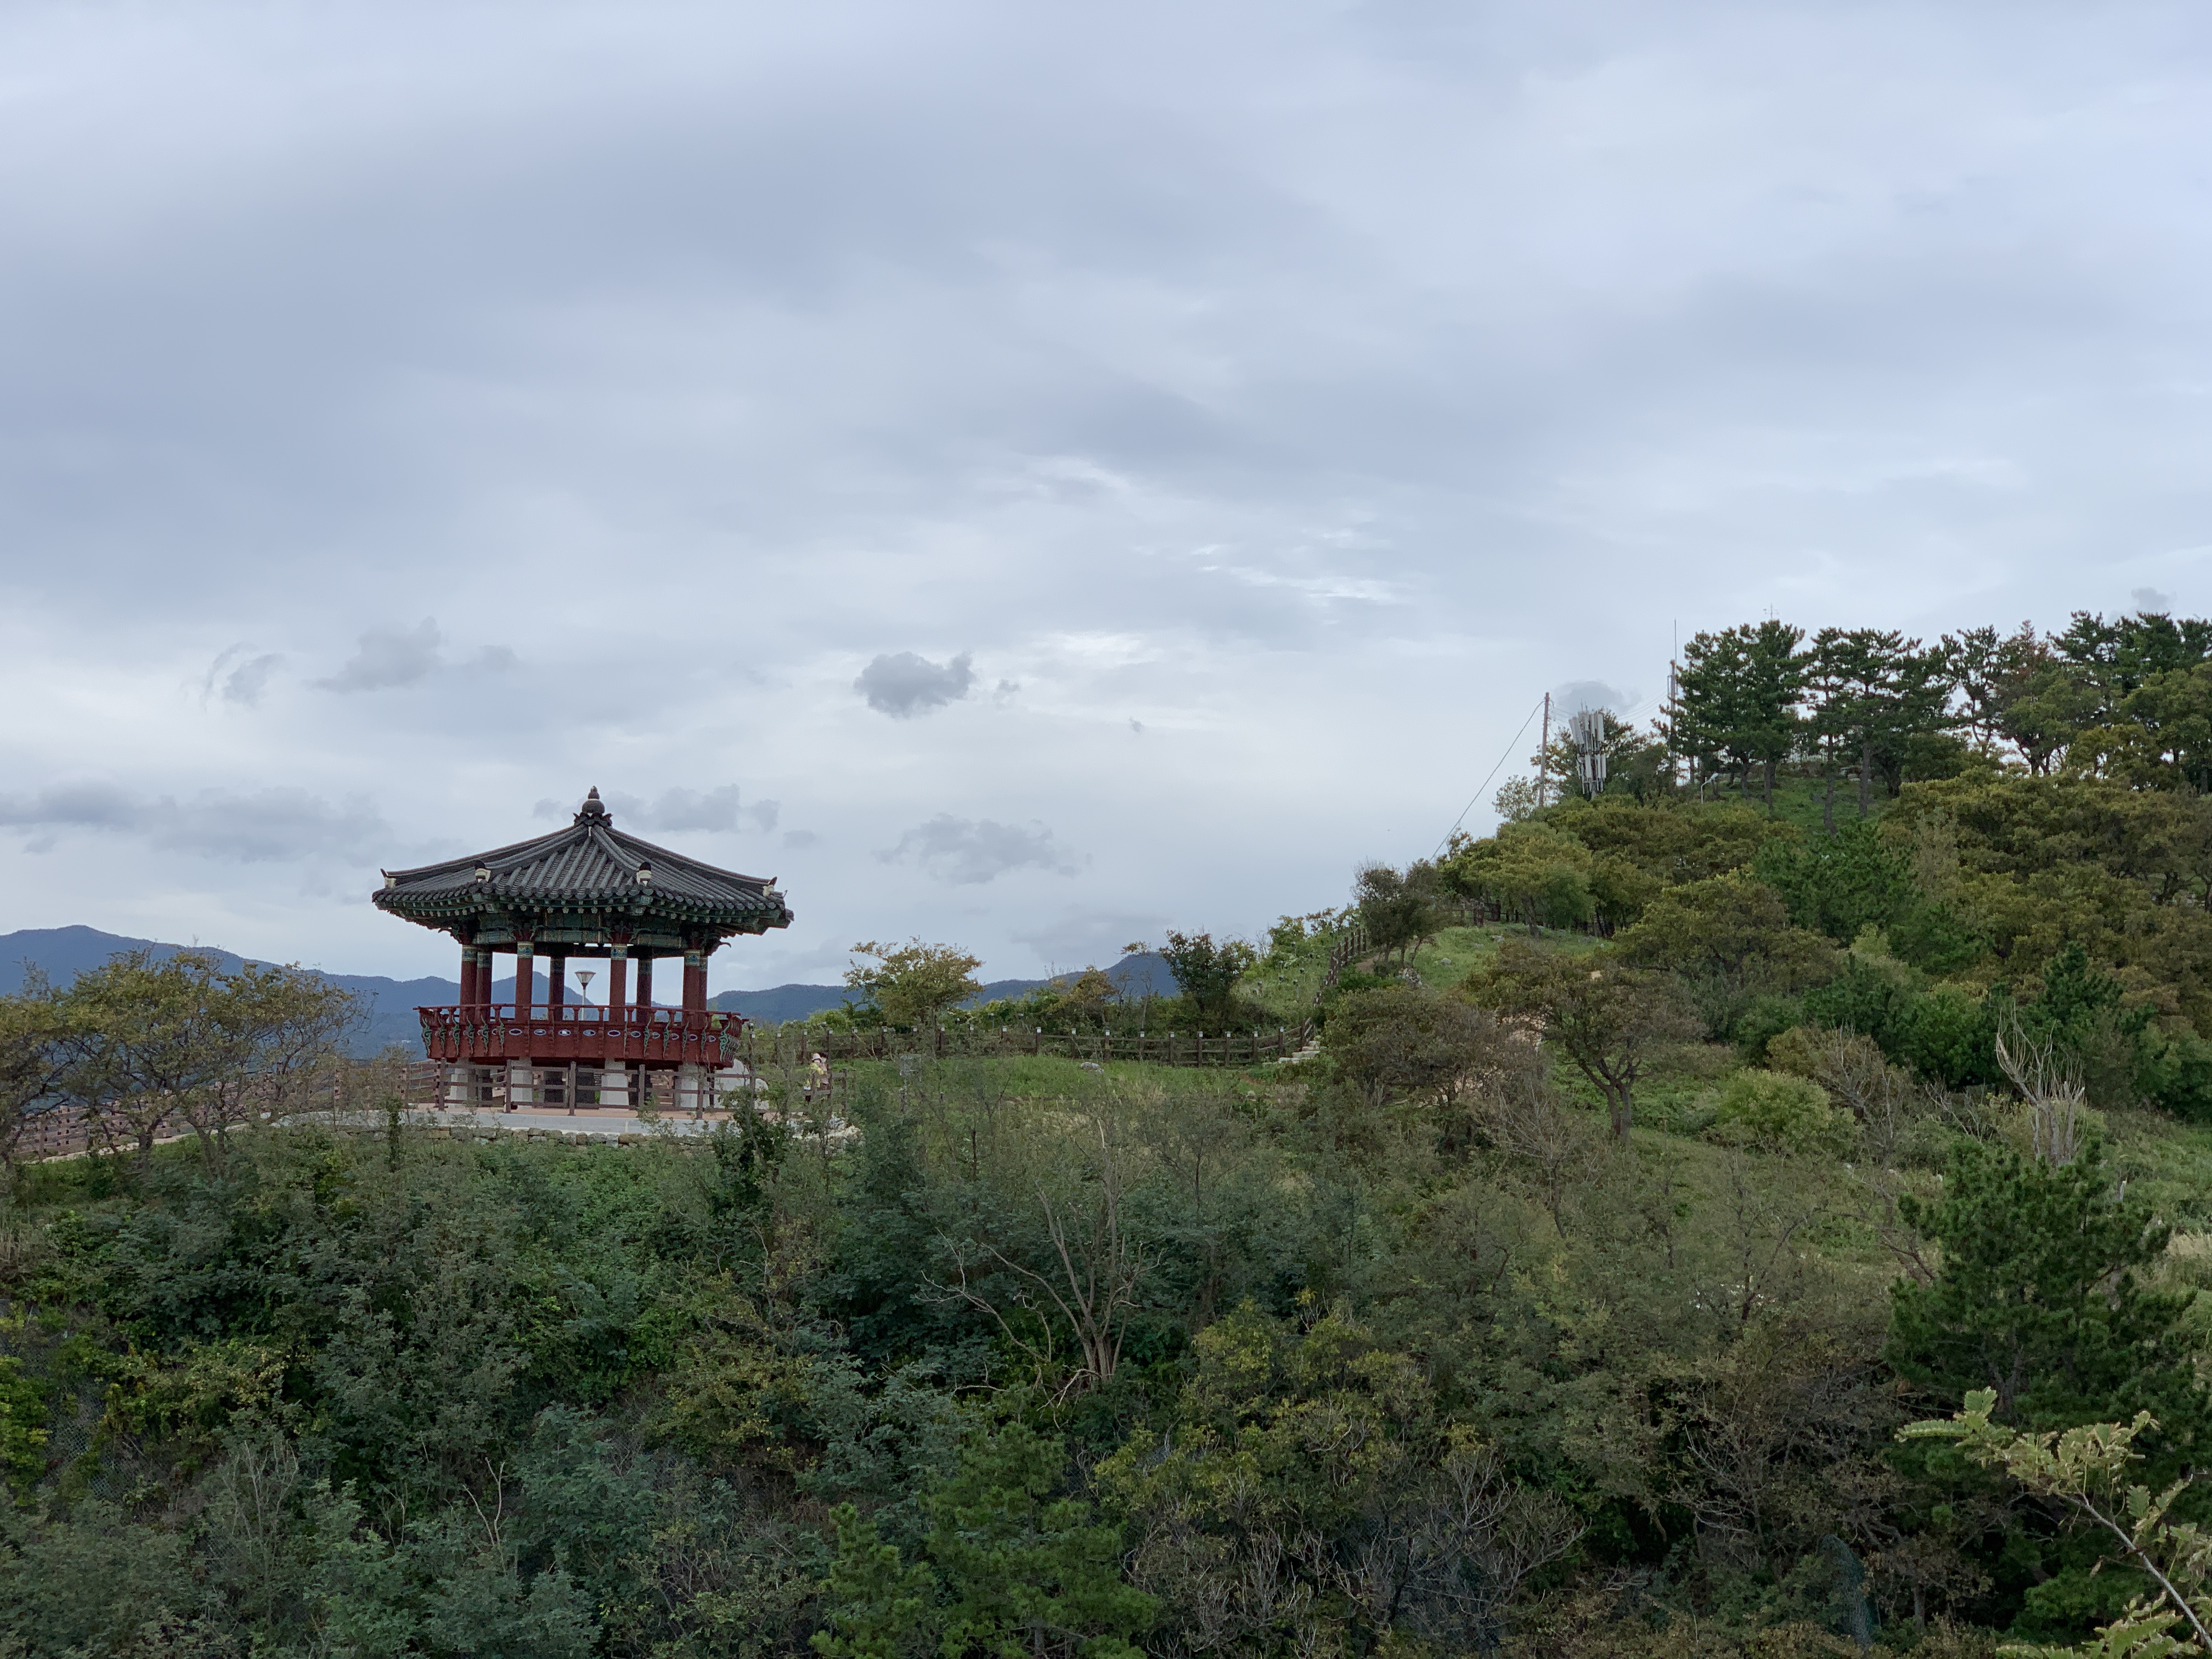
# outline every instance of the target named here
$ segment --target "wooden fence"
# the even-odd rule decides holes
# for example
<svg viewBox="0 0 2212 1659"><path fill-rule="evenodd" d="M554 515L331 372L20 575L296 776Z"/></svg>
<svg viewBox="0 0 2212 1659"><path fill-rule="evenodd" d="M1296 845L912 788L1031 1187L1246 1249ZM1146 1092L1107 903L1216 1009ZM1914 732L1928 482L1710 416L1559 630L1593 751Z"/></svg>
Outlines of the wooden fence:
<svg viewBox="0 0 2212 1659"><path fill-rule="evenodd" d="M1321 992L1335 985L1347 968L1377 950L1367 929L1357 921L1348 921L1334 931L1336 937L1328 951ZM1495 899L1439 900L1434 907L1441 926L1473 927L1523 923L1527 917L1508 917L1502 903ZM1592 936L1610 937L1613 928L1605 919L1595 917L1578 930Z"/></svg>
<svg viewBox="0 0 2212 1659"><path fill-rule="evenodd" d="M1053 1031L1039 1027L945 1028L912 1032L878 1030L842 1032L767 1031L749 1027L738 1041L737 1056L757 1072L769 1067L803 1066L817 1054L834 1062L918 1056L935 1059L1046 1054L1082 1061L1139 1060L1178 1066L1255 1065L1294 1054L1311 1039L1315 1024L1309 1020L1267 1030L1234 1032L1170 1031L1125 1035L1075 1030Z"/></svg>

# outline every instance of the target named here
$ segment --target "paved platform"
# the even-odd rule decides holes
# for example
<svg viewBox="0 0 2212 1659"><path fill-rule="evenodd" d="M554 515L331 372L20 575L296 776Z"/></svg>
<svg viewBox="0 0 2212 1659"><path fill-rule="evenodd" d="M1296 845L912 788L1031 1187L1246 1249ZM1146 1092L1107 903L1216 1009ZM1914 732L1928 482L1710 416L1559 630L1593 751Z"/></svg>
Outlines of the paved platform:
<svg viewBox="0 0 2212 1659"><path fill-rule="evenodd" d="M629 1112L609 1109L580 1108L572 1113L562 1108L501 1109L456 1108L410 1108L406 1121L410 1127L513 1133L538 1133L599 1139L703 1136L733 1121L733 1114L724 1111L642 1117ZM823 1127L830 1139L842 1139L857 1132L840 1117L830 1115ZM803 1118L790 1127L801 1136L823 1133Z"/></svg>

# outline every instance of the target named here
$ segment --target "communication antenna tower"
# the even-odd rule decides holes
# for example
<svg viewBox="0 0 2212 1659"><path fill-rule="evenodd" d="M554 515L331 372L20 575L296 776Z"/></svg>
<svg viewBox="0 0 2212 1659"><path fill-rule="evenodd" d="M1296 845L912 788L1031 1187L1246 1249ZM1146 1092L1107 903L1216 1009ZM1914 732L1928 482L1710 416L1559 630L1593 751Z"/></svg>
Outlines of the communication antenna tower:
<svg viewBox="0 0 2212 1659"><path fill-rule="evenodd" d="M1571 715L1568 722L1571 736L1578 752L1577 774L1583 794L1593 797L1603 792L1607 775L1607 758L1603 749L1607 737L1607 722L1603 710L1584 709Z"/></svg>

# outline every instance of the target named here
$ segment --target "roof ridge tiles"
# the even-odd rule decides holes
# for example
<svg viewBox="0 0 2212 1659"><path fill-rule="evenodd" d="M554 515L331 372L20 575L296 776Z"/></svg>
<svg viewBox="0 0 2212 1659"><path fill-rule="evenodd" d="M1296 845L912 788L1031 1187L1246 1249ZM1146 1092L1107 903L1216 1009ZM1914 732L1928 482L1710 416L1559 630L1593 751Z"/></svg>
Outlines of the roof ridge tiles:
<svg viewBox="0 0 2212 1659"><path fill-rule="evenodd" d="M613 908L630 916L661 915L720 931L755 932L787 926L792 917L772 879L733 872L617 830L603 812L580 813L571 825L477 854L386 873L386 884L374 900L380 908L440 929L456 930L478 914L509 915L550 907ZM651 866L650 878L639 879L640 866Z"/></svg>

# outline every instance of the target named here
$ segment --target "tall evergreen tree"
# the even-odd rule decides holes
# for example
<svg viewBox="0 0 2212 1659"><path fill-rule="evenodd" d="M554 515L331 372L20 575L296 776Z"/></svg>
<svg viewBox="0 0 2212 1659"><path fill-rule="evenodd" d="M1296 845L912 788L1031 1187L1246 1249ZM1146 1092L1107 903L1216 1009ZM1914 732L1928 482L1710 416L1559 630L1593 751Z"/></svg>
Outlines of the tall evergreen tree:
<svg viewBox="0 0 2212 1659"><path fill-rule="evenodd" d="M1761 771L1765 801L1771 808L1777 768L1794 749L1804 664L1796 653L1803 630L1773 619L1712 633L1700 632L1686 646L1670 717L1681 750L1711 769L1729 769L1744 787L1754 766Z"/></svg>
<svg viewBox="0 0 2212 1659"><path fill-rule="evenodd" d="M1994 1389L2001 1419L2038 1431L2152 1413L2160 1424L2152 1457L2159 1485L2212 1451L2212 1400L2200 1382L2183 1321L2194 1295L2146 1289L2138 1275L2164 1252L2171 1234L2139 1197L2124 1197L2100 1146L2093 1142L2073 1163L2057 1168L2008 1150L1966 1141L1954 1152L1941 1202L1900 1201L1905 1220L1942 1245L1942 1267L1928 1283L1901 1280L1893 1289L1892 1325L1885 1356L1904 1377L1954 1407L1975 1388Z"/></svg>

